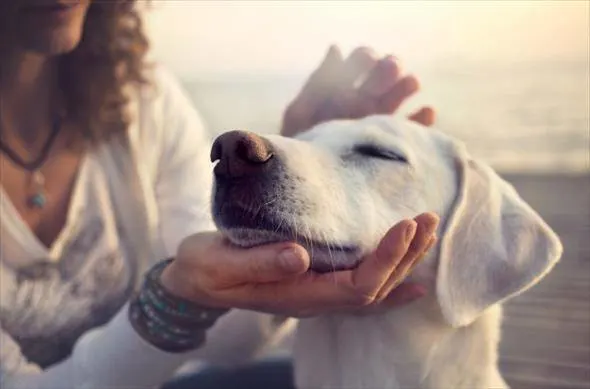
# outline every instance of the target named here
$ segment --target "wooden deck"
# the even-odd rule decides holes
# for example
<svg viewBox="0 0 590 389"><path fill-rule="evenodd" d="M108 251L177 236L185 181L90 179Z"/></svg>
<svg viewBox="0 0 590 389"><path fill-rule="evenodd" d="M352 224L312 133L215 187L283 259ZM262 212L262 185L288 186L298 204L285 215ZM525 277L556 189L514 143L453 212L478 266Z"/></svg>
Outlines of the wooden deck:
<svg viewBox="0 0 590 389"><path fill-rule="evenodd" d="M558 177L505 177L512 182L521 194L545 219L561 237L564 245L564 256L552 273L538 285L506 305L500 363L505 377L513 389L590 389L590 176L574 178Z"/></svg>

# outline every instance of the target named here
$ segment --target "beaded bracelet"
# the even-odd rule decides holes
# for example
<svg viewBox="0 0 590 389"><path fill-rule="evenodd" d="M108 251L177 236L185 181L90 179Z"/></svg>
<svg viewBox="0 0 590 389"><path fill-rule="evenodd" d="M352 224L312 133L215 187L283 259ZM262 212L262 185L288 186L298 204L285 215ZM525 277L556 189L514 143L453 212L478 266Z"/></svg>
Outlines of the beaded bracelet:
<svg viewBox="0 0 590 389"><path fill-rule="evenodd" d="M142 338L163 351L175 353L185 352L196 349L204 343L206 330L213 326L217 319L229 310L224 309L204 307L187 300L174 296L163 287L159 280L161 274L165 267L171 263L173 259L168 259L157 264L148 271L139 293L134 297L129 306L129 318L134 328Z"/></svg>

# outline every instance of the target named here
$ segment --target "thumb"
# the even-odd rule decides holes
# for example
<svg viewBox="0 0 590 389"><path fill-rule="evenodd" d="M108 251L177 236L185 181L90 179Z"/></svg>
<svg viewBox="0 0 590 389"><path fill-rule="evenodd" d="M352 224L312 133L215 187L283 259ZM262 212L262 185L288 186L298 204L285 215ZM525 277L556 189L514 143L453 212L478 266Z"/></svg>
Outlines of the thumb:
<svg viewBox="0 0 590 389"><path fill-rule="evenodd" d="M290 278L307 271L310 264L310 259L306 250L302 247L293 243L276 244L264 245L246 249L228 245L223 255L222 264L224 273L223 278L232 286L251 283L264 283L275 282Z"/></svg>
<svg viewBox="0 0 590 389"><path fill-rule="evenodd" d="M428 127L433 125L435 121L435 111L430 107L422 107L421 109L407 117L411 120Z"/></svg>

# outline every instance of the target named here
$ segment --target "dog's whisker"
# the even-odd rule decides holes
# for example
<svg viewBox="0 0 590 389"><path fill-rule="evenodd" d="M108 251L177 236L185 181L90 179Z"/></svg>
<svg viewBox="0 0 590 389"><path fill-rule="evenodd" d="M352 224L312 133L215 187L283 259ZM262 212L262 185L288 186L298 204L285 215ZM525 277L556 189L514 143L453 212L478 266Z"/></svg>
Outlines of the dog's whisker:
<svg viewBox="0 0 590 389"><path fill-rule="evenodd" d="M321 235L321 242L326 246L328 253L328 259L333 273L336 271L336 265L330 242L330 241L327 237L327 236L326 232L322 232ZM333 279L335 284L337 283L337 280L335 276Z"/></svg>
<svg viewBox="0 0 590 389"><path fill-rule="evenodd" d="M311 233L311 229L310 229L308 224L307 223L303 223L303 226L305 230L305 238L304 236L305 242L308 247L312 245Z"/></svg>
<svg viewBox="0 0 590 389"><path fill-rule="evenodd" d="M263 206L267 206L272 204L276 202L277 200L278 202L278 197L273 199L272 199L269 201L263 204L262 204L261 208Z"/></svg>
<svg viewBox="0 0 590 389"><path fill-rule="evenodd" d="M296 241L300 240L299 239L297 219L296 220L295 216L292 216L293 225L294 231L294 236Z"/></svg>
<svg viewBox="0 0 590 389"><path fill-rule="evenodd" d="M310 260L312 260L313 262L314 254L314 242L312 238L311 228L310 228L308 223L304 223L304 225L306 232L305 241L306 239L306 245L309 251Z"/></svg>
<svg viewBox="0 0 590 389"><path fill-rule="evenodd" d="M255 216L255 217L259 215L263 209L265 205L266 204L261 204L256 207L256 211L254 212Z"/></svg>
<svg viewBox="0 0 590 389"><path fill-rule="evenodd" d="M284 221L284 219L285 218L281 217L279 219L278 217L278 222L276 228L274 230L275 233L278 233L280 231Z"/></svg>

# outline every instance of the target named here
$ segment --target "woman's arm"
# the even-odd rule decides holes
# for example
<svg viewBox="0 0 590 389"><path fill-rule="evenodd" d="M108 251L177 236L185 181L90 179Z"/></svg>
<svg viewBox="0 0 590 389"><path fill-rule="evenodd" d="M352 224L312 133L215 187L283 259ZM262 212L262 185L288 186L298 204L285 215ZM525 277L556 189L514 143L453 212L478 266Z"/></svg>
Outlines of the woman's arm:
<svg viewBox="0 0 590 389"><path fill-rule="evenodd" d="M72 389L85 388L90 389L115 388L156 388L166 381L189 356L185 354L169 354L157 349L146 342L134 331L127 318L127 305L106 326L87 333L76 343L72 355L64 361L45 370L27 361L16 342L2 329L0 333L0 386L4 389Z"/></svg>
<svg viewBox="0 0 590 389"><path fill-rule="evenodd" d="M186 237L199 232L216 229L211 216L211 197L213 182L212 164L210 160L210 150L212 142L198 114L187 96L173 76L160 69L155 74L162 104L157 105L163 109L161 116L162 120L159 160L155 183L156 201L158 208L159 221L158 234L164 247L164 256L175 257L180 242ZM279 328L273 324L272 315L235 309L223 316L207 334L207 342L195 355L209 363L224 365L232 365L248 361L259 351Z"/></svg>

